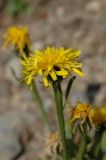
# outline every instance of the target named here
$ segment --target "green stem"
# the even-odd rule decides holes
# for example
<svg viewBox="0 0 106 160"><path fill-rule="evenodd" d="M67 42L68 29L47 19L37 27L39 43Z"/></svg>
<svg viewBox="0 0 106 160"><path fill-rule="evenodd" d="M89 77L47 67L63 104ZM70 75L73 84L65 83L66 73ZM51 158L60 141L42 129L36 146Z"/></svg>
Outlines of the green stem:
<svg viewBox="0 0 106 160"><path fill-rule="evenodd" d="M42 116L42 118L46 127L47 127L48 131L50 131L51 130L49 121L48 116L45 110L44 105L38 91L36 85L36 84L33 80L32 85L32 91L35 101L38 103L40 112Z"/></svg>
<svg viewBox="0 0 106 160"><path fill-rule="evenodd" d="M84 137L82 137L79 147L78 154L77 152L76 160L83 160L84 155L86 148L86 136L84 134Z"/></svg>
<svg viewBox="0 0 106 160"><path fill-rule="evenodd" d="M65 125L63 111L63 97L61 89L60 80L59 82L58 80L54 82L53 85L55 97L56 105L57 114L58 118L58 122L59 126L60 134L62 140L63 146L63 160L68 160L67 145L66 136L65 129Z"/></svg>

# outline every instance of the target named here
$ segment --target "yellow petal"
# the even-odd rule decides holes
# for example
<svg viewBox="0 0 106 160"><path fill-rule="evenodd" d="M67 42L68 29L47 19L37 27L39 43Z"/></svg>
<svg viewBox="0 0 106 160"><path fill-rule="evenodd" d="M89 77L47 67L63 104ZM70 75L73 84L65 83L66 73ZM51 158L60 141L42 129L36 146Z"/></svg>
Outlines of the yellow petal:
<svg viewBox="0 0 106 160"><path fill-rule="evenodd" d="M47 88L49 84L47 78L48 77L45 77L43 78L44 84Z"/></svg>
<svg viewBox="0 0 106 160"><path fill-rule="evenodd" d="M54 81L57 80L57 77L55 72L53 70L50 74L52 78Z"/></svg>
<svg viewBox="0 0 106 160"><path fill-rule="evenodd" d="M81 50L79 50L75 49L77 50L72 50L72 54L74 58L78 57L81 53Z"/></svg>
<svg viewBox="0 0 106 160"><path fill-rule="evenodd" d="M71 52L72 50L72 48L69 48L64 51L65 53L66 54Z"/></svg>
<svg viewBox="0 0 106 160"><path fill-rule="evenodd" d="M84 73L80 70L75 68L71 69L77 74L81 76L84 76Z"/></svg>
<svg viewBox="0 0 106 160"><path fill-rule="evenodd" d="M30 85L32 80L32 76L31 74L28 78L27 83L29 85Z"/></svg>
<svg viewBox="0 0 106 160"><path fill-rule="evenodd" d="M38 71L39 76L40 75L42 75L42 70L40 68Z"/></svg>
<svg viewBox="0 0 106 160"><path fill-rule="evenodd" d="M68 71L63 69L59 70L61 71L56 71L56 74L60 76L64 76L68 75Z"/></svg>

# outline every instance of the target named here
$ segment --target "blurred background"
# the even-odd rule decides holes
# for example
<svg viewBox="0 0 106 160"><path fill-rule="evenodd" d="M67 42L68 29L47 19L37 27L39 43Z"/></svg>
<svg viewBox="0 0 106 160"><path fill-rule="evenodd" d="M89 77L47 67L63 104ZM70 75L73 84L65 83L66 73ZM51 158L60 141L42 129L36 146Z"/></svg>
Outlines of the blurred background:
<svg viewBox="0 0 106 160"><path fill-rule="evenodd" d="M98 106L106 103L106 0L38 0L0 0L0 47L3 43L3 36L9 26L16 25L27 25L30 31L30 35L33 45L33 49L42 49L48 46L63 47L67 48L71 47L83 50L81 55L80 59L83 64L84 77L77 77L72 88L69 99L72 105L75 105L78 100L82 101L86 101L93 105L97 105ZM5 49L0 51L0 160L46 160L47 155L44 147L43 142L45 136L45 132L44 127L37 108L34 101L32 96L28 87L22 87L16 80L11 72L11 68L15 68L14 69L16 73L19 78L21 74L20 72L21 68L19 62L12 49ZM52 129L55 130L56 128L56 119L53 93L51 88L46 89L38 80L37 84L46 106L46 109L50 118ZM62 83L63 91L64 92L67 83L67 79Z"/></svg>

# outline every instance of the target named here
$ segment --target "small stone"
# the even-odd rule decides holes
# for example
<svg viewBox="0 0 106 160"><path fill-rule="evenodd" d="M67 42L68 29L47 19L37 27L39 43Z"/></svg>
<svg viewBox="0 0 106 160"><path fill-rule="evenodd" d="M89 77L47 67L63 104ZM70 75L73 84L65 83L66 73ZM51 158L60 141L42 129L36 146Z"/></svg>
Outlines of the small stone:
<svg viewBox="0 0 106 160"><path fill-rule="evenodd" d="M99 12L101 8L101 3L100 2L95 0L96 1L92 1L88 3L87 2L86 9L87 11L92 12Z"/></svg>

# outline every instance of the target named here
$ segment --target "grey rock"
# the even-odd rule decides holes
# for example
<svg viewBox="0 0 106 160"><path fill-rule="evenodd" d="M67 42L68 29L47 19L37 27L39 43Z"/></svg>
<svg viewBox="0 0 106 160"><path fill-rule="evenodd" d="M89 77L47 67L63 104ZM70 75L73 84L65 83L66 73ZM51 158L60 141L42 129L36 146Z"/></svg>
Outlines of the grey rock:
<svg viewBox="0 0 106 160"><path fill-rule="evenodd" d="M3 160L11 160L15 157L22 152L23 148L23 146L27 144L28 137L27 133L30 134L26 131L29 131L25 128L30 128L32 125L31 124L33 120L33 118L31 118L31 116L26 113L23 113L17 110L10 112L0 117L0 159ZM21 138L23 138L21 142L20 141Z"/></svg>

